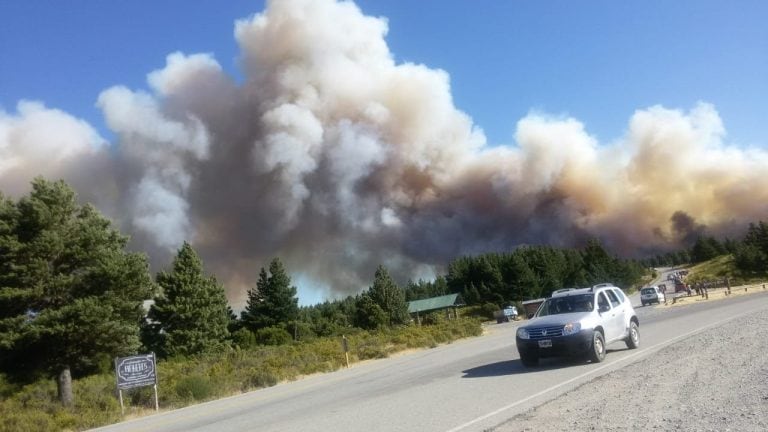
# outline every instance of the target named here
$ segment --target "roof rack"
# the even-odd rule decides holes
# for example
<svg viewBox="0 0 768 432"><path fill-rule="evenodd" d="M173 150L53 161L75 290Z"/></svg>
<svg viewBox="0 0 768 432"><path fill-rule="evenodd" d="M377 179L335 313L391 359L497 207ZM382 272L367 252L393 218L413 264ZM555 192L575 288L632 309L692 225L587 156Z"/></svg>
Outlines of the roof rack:
<svg viewBox="0 0 768 432"><path fill-rule="evenodd" d="M615 286L611 283L598 283L600 284L596 284L591 287L591 291L594 291L594 289L599 288L606 287L610 287Z"/></svg>
<svg viewBox="0 0 768 432"><path fill-rule="evenodd" d="M558 289L552 292L552 294L556 294L566 292L575 290L577 288L561 288L563 289Z"/></svg>

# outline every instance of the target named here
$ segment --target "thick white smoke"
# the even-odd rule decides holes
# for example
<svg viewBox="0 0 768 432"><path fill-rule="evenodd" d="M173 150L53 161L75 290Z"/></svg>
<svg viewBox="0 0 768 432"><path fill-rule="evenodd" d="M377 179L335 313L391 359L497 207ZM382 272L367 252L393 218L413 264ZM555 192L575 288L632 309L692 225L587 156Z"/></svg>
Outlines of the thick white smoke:
<svg viewBox="0 0 768 432"><path fill-rule="evenodd" d="M760 149L743 149L726 145L724 127L714 107L701 102L688 112L655 106L635 112L622 139L610 144L597 142L577 119L531 114L517 122L516 146L489 146L481 130L453 104L448 74L419 64L396 64L385 42L387 21L365 16L353 3L330 0L285 0L269 2L265 12L235 23L235 37L241 49L242 84L227 75L211 55L172 53L163 69L148 74L149 93L118 86L103 91L97 101L118 140L109 147L89 125L62 112L24 101L14 113L0 112L0 191L19 195L35 175L66 179L133 235L135 247L148 251L157 262L166 262L185 239L193 243L210 269L229 285L231 301L239 303L262 265L279 255L291 270L338 294L350 294L368 285L377 264L385 264L403 278L421 274L459 255L511 249L522 244L577 246L595 235L616 252L632 257L681 246L705 225L711 234L730 233L768 215L768 178L760 172L768 165L768 153Z"/></svg>

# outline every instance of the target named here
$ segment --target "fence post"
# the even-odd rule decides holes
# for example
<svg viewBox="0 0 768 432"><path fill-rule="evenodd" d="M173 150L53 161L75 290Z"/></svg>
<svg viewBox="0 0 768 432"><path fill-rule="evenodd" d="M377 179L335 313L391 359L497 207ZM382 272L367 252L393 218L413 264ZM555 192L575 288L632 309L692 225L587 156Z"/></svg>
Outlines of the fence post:
<svg viewBox="0 0 768 432"><path fill-rule="evenodd" d="M344 352L346 368L349 368L349 356L348 352L349 350L348 341L345 335L343 335L342 338L342 348Z"/></svg>

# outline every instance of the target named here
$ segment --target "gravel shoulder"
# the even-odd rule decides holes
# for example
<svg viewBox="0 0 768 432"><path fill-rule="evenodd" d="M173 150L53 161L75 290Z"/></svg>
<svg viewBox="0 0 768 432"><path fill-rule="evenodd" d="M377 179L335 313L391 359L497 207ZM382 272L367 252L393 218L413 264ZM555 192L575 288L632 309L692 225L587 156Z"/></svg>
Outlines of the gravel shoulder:
<svg viewBox="0 0 768 432"><path fill-rule="evenodd" d="M627 431L649 430L664 431L768 431L768 309L732 320L720 327L707 330L657 352L650 357L609 374L597 378L557 398L516 416L491 430L495 432L572 430Z"/></svg>

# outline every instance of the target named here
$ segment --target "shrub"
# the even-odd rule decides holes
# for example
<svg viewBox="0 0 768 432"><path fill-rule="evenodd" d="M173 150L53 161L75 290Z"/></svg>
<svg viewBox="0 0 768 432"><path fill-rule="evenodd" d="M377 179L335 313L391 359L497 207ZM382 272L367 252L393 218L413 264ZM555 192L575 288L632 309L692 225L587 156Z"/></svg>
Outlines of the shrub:
<svg viewBox="0 0 768 432"><path fill-rule="evenodd" d="M499 306L493 303L486 303L481 306L481 309L482 317L489 320L494 320L495 318L494 314L499 310L500 310Z"/></svg>
<svg viewBox="0 0 768 432"><path fill-rule="evenodd" d="M292 340L292 335L280 327L275 326L261 329L256 332L255 336L257 343L264 345L282 345L290 343Z"/></svg>
<svg viewBox="0 0 768 432"><path fill-rule="evenodd" d="M197 375L192 375L181 379L176 385L175 391L182 399L200 401L210 398L213 394L213 386L208 377Z"/></svg>
<svg viewBox="0 0 768 432"><path fill-rule="evenodd" d="M257 343L256 337L252 331L247 328L243 327L231 334L231 338L235 346L246 349L255 346Z"/></svg>
<svg viewBox="0 0 768 432"><path fill-rule="evenodd" d="M242 390L247 390L257 388L270 387L275 385L279 382L277 376L269 371L253 369L253 367L246 375L241 385Z"/></svg>

